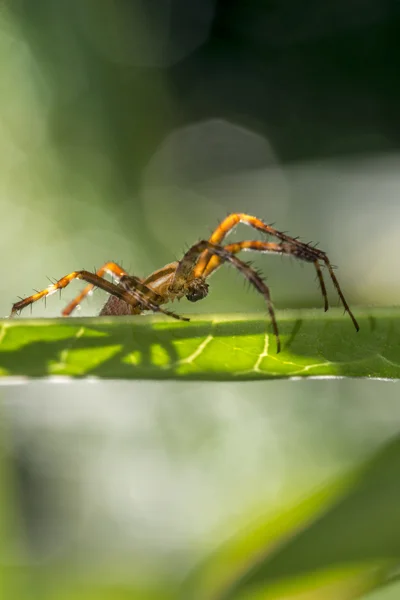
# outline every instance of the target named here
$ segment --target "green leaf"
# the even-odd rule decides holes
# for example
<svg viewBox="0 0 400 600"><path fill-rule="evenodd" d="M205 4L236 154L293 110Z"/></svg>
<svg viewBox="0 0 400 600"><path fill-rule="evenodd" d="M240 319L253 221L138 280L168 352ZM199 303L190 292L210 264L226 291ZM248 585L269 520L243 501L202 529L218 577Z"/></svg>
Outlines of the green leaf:
<svg viewBox="0 0 400 600"><path fill-rule="evenodd" d="M360 333L355 331L348 317L339 310L323 311L280 311L277 315L282 345L282 353L276 354L276 344L268 318L260 315L231 315L197 316L188 323L157 316L20 320L12 319L0 321L0 376L15 376L38 377L64 375L76 377L91 376L108 378L185 379L238 381L289 377L334 376L400 378L400 311L395 309L356 312L360 325Z"/></svg>
<svg viewBox="0 0 400 600"><path fill-rule="evenodd" d="M203 568L198 569L187 582L185 597L194 600L248 600L288 598L315 599L333 598L337 600L354 598L389 581L400 562L400 437L396 437L348 477L330 484L296 506L281 511L277 516L258 523L227 543L207 561Z"/></svg>

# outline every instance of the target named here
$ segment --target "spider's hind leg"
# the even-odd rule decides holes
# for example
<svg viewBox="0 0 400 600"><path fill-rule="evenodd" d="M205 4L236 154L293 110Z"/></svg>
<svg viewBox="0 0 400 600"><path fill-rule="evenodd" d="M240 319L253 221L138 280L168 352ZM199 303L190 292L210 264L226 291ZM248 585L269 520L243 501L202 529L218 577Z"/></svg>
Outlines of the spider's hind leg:
<svg viewBox="0 0 400 600"><path fill-rule="evenodd" d="M58 290L65 288L75 279L80 279L88 283L105 291L111 295L123 301L130 306L140 306L145 310L150 310L163 313L174 318L182 320L189 320L166 310L162 309L154 300L154 292L145 286L142 286L149 292L150 298L148 298L138 289L138 278L131 278L131 287L126 286L124 287L120 284L115 284L108 281L94 273L84 270L72 272L46 288L14 304L10 316L14 315L24 308L43 298L54 293Z"/></svg>
<svg viewBox="0 0 400 600"><path fill-rule="evenodd" d="M66 287L75 279L80 279L91 284L91 287L98 287L110 293L114 293L119 292L117 286L107 281L101 277L93 273L83 270L78 271L74 271L55 282L46 288L28 297L23 299L12 306L11 316L12 316L26 307L36 302L41 299L53 294L58 290L61 290Z"/></svg>

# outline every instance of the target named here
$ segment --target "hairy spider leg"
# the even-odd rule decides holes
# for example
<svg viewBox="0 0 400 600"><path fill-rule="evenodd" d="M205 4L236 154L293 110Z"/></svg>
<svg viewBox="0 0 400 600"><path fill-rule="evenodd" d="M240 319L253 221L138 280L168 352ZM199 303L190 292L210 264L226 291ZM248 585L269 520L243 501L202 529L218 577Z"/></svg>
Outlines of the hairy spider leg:
<svg viewBox="0 0 400 600"><path fill-rule="evenodd" d="M96 271L96 275L102 277L106 273L115 276L119 282L122 276L127 275L127 272L120 267L117 263L113 262L107 262ZM64 316L69 316L78 306L87 295L93 290L95 286L93 284L89 284L64 308L61 314Z"/></svg>
<svg viewBox="0 0 400 600"><path fill-rule="evenodd" d="M146 302L151 302L158 306L167 302L170 299L164 294L159 293L144 283L142 280L135 276L126 275L121 278L120 283L121 286L128 291L135 290L140 293ZM138 308L140 313L143 310L149 310L140 302ZM183 317L179 317L183 320L188 321L191 319Z"/></svg>
<svg viewBox="0 0 400 600"><path fill-rule="evenodd" d="M97 287L122 300L128 304L136 306L138 302L142 306L144 310L151 310L155 312L160 312L179 320L189 320L174 313L163 309L155 302L146 298L143 294L133 287L128 290L122 286L114 284L95 274L84 270L73 272L41 291L16 303L12 307L11 316L24 308L46 296L53 294L58 290L66 287L75 279L80 279Z"/></svg>
<svg viewBox="0 0 400 600"><path fill-rule="evenodd" d="M128 305L117 297L110 294L107 300L101 310L98 316L106 316L137 315L142 313L145 308L140 304L138 300ZM145 286L142 285L141 279L135 276L132 276L128 275L122 275L118 283L119 286L128 291L135 290L146 296L144 297L151 299L159 305L162 304L162 299L159 295L154 293Z"/></svg>
<svg viewBox="0 0 400 600"><path fill-rule="evenodd" d="M345 310L349 315L357 331L359 331L359 325L350 308L343 294L338 281L334 273L333 268L328 259L326 255L323 259L328 270L331 278L341 300Z"/></svg>
<svg viewBox="0 0 400 600"><path fill-rule="evenodd" d="M261 220L254 216L243 213L232 213L225 218L217 227L210 236L209 242L215 244L221 244L227 235L240 223L247 225L266 234L272 235L285 242L291 242L297 246L311 250L315 250L297 239L291 237L284 233L265 223ZM195 277L201 276L208 262L218 262L217 256L211 257L209 252L205 251L197 263L195 271ZM316 251L322 254L321 251Z"/></svg>
<svg viewBox="0 0 400 600"><path fill-rule="evenodd" d="M95 273L101 277L106 273L113 275L120 282L123 277L130 277L132 282L136 282L136 288L142 291L146 295L151 295L152 291L164 296L171 279L171 274L175 273L177 262L171 263L152 273L145 279L141 279L135 276L131 276L115 262L107 262ZM69 316L73 311L92 290L95 286L89 283L76 298L72 300L62 312L62 316ZM109 315L116 314L114 311L116 307L115 302L110 300L105 305L100 313ZM131 308L137 310L132 310L132 314L140 314L141 310L138 301L135 307L132 303ZM107 310L110 301L113 305L110 314ZM160 299L158 297L158 303L161 304ZM146 284L141 288L141 284Z"/></svg>
<svg viewBox="0 0 400 600"><path fill-rule="evenodd" d="M280 339L278 327L272 302L269 289L258 273L247 264L236 257L233 253L221 246L213 244L208 241L203 240L194 245L187 251L177 267L174 279L171 285L171 291L177 293L184 289L188 280L194 277L195 267L199 256L206 250L212 255L216 256L223 262L228 262L241 272L246 279L262 294L266 302L276 340L278 354L281 349Z"/></svg>
<svg viewBox="0 0 400 600"><path fill-rule="evenodd" d="M300 249L288 242L275 243L271 242L253 241L244 241L230 244L225 246L226 250L235 254L243 250L249 250L267 253L276 253L292 255L307 262L313 263L316 269L322 293L325 299L327 298L327 293L319 260L315 260L314 255L313 248L309 248L309 256L307 256L307 246ZM359 325L344 297L332 268L328 260L323 259L326 265L347 313L348 313L357 331L359 331ZM220 266L221 262L219 258L219 264L213 261L214 265L210 260L202 276L206 278ZM325 308L327 311L327 302Z"/></svg>
<svg viewBox="0 0 400 600"><path fill-rule="evenodd" d="M301 259L301 254L300 249L304 251L303 259L307 260L306 256L314 256L314 263L324 299L324 306L326 311L328 307L327 296L319 261L322 260L327 268L332 281L346 312L348 313L357 331L359 331L359 327L358 323L350 309L341 289L330 262L325 252L302 242L295 238L291 237L284 233L265 223L256 217L243 213L232 213L225 218L210 236L209 241L215 244L220 244L227 235L240 223L246 224L255 229L267 234L272 235L283 242L287 242L292 244L299 248L299 254L295 255ZM194 272L194 277L201 277L204 270L209 262L215 263L219 260L214 256L210 256L209 252L205 251L196 265Z"/></svg>
<svg viewBox="0 0 400 600"><path fill-rule="evenodd" d="M127 275L121 278L120 284L129 286L134 282L137 289L147 296L154 298L158 305L166 303L175 299L177 294L169 294L169 288L179 262L175 261L150 274L147 278L141 279ZM140 314L143 310L138 302L136 306L132 305L130 312L121 306L120 302L117 298L110 296L99 315L103 315Z"/></svg>
<svg viewBox="0 0 400 600"><path fill-rule="evenodd" d="M324 299L324 309L328 311L328 299L327 292L321 268L319 262L315 258L312 247L308 253L306 248L299 248L298 246L288 242L284 242L278 243L274 242L252 241L242 241L224 246L226 250L235 254L244 250L257 251L263 253L275 253L295 256L296 257L307 262L313 263L316 269L321 291ZM205 268L202 275L204 278L208 278L213 272L221 266L221 259L214 256L208 263Z"/></svg>

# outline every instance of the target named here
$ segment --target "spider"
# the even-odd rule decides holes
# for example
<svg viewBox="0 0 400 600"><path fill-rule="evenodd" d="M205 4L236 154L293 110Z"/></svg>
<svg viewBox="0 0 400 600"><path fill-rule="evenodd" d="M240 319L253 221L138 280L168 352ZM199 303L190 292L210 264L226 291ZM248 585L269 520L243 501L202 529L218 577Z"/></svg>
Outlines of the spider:
<svg viewBox="0 0 400 600"><path fill-rule="evenodd" d="M96 286L110 295L99 315L124 315L139 314L147 310L163 313L178 320L189 321L188 317L183 317L161 307L164 303L185 297L193 303L207 297L209 286L206 279L224 263L232 264L264 297L276 339L277 353L281 347L278 327L269 289L258 272L236 256L241 251L250 251L288 255L314 265L324 301L324 310L328 310L328 298L321 267L326 267L346 312L348 313L357 331L359 326L342 292L332 266L325 252L287 235L253 216L242 213L232 213L223 220L211 235L208 241L203 240L190 247L181 260L173 262L154 272L144 279L130 275L115 262L107 262L95 273L84 270L73 271L53 284L29 297L22 299L12 306L11 316L40 299L66 287L74 279L84 280L88 284L76 298L70 302L62 312L62 316L69 316ZM276 238L278 242L251 240L222 245L224 239L240 222ZM116 280L116 284L104 279L104 274L111 274Z"/></svg>

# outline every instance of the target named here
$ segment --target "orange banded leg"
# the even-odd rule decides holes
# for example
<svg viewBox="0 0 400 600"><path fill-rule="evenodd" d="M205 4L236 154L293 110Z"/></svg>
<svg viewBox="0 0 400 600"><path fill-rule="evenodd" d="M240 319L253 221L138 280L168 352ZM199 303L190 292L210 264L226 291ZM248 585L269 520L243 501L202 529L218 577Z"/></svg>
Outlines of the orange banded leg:
<svg viewBox="0 0 400 600"><path fill-rule="evenodd" d="M241 251L255 251L263 253L275 253L288 255L292 255L307 262L313 263L316 270L319 283L324 301L324 309L328 311L328 299L327 292L320 264L315 259L311 247L309 252L305 249L299 247L288 242L278 243L274 242L252 241L243 241L224 246L226 250L235 254ZM221 264L221 259L215 256L210 259L203 273L204 278L209 277Z"/></svg>
<svg viewBox="0 0 400 600"><path fill-rule="evenodd" d="M206 250L210 254L218 257L221 262L228 262L241 272L246 279L262 294L266 302L276 340L278 354L281 348L278 327L272 302L269 289L258 273L247 264L236 257L234 253L221 246L213 244L208 241L201 241L190 248L179 263L175 275L174 280L171 286L172 291L179 291L193 272L193 269L197 262L199 256Z"/></svg>
<svg viewBox="0 0 400 600"><path fill-rule="evenodd" d="M41 291L16 303L12 306L11 317L24 308L45 297L49 296L57 291L66 287L75 279L79 279L85 281L93 286L97 287L116 297L130 305L137 306L138 302L144 310L151 310L155 312L161 312L179 320L190 320L163 309L153 300L148 298L132 286L127 289L120 285L112 283L101 277L96 274L84 270L72 272L53 284ZM152 294L154 295L154 291L150 290Z"/></svg>
<svg viewBox="0 0 400 600"><path fill-rule="evenodd" d="M332 281L346 312L348 313L357 331L359 331L359 326L344 296L326 253L318 249L289 236L264 223L258 218L242 213L235 213L228 216L216 229L210 237L211 243L220 243L229 232L239 223L243 223L248 225L259 231L272 235L281 240L283 246L287 244L296 248L290 252L293 256L308 262L313 262L316 269L318 278L324 298L325 306L326 311L328 307L326 290L320 266L320 261L324 262L327 268ZM206 251L200 258L194 269L194 277L201 277L204 270L209 268L213 271L213 265L218 263L218 259L215 255L210 257L210 253Z"/></svg>
<svg viewBox="0 0 400 600"><path fill-rule="evenodd" d="M95 286L93 284L89 284L63 309L62 314L64 316L69 316L75 310L85 297L91 293ZM128 275L119 265L114 262L107 262L100 268L96 271L96 275L100 277L107 273L116 277L119 281L123 275Z"/></svg>
<svg viewBox="0 0 400 600"><path fill-rule="evenodd" d="M324 259L325 253L286 234L265 223L256 217L243 213L232 213L222 221L209 238L209 242L215 244L221 244L225 237L240 223L245 224L253 228L266 234L271 235L284 242L289 242L306 251L313 253L315 259L319 258ZM215 256L210 258L210 253L205 251L198 261L193 276L198 277L202 276L204 270L209 261L218 262Z"/></svg>

